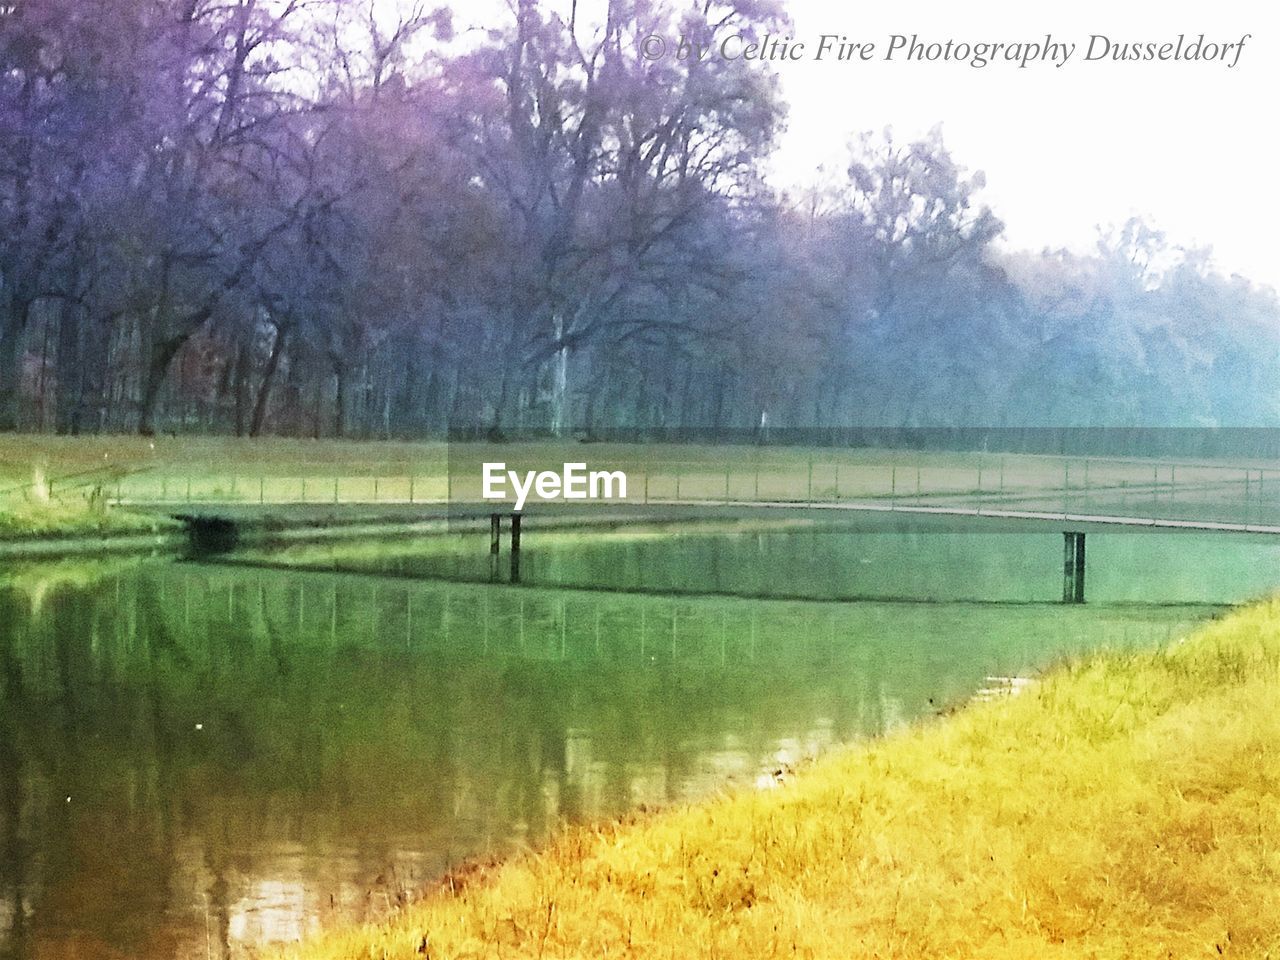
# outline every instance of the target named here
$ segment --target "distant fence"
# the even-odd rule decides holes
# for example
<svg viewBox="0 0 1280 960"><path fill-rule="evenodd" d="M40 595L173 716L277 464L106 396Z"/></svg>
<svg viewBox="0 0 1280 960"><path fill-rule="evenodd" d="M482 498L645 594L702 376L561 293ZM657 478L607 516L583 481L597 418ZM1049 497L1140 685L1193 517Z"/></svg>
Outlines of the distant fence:
<svg viewBox="0 0 1280 960"><path fill-rule="evenodd" d="M1054 455L1078 458L1136 458L1246 460L1280 460L1280 429L1264 427L1020 427L998 426L935 427L824 426L731 428L699 427L601 427L575 433L573 439L589 443L729 445L744 446L832 448ZM452 442L484 442L489 438L485 429L471 425L449 428L448 439ZM550 440L549 434L509 435L504 440Z"/></svg>

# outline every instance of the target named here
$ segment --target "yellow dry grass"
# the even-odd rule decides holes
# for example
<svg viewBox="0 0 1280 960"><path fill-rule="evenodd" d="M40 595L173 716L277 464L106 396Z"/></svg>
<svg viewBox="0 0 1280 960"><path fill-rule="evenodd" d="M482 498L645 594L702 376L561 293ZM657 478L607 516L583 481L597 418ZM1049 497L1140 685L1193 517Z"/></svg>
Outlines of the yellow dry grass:
<svg viewBox="0 0 1280 960"><path fill-rule="evenodd" d="M379 925L336 930L286 952L294 960L462 958L710 957L1085 958L1280 957L1280 601L1237 612L1171 649L1126 656L1104 655L1063 667L1015 698L989 703L828 757L777 790L736 793L628 823L569 830L546 851L450 883Z"/></svg>

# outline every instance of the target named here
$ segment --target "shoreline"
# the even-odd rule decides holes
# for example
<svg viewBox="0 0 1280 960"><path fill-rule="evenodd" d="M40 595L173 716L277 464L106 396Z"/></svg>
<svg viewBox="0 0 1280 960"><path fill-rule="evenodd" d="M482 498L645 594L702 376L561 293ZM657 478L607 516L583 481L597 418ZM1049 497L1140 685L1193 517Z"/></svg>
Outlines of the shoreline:
<svg viewBox="0 0 1280 960"><path fill-rule="evenodd" d="M120 523L108 512L98 528L87 525L88 513L50 511L47 520L53 525L24 532L12 529L0 533L0 559L53 559L105 552L150 552L161 549L179 550L187 546L190 538L181 521L157 507L111 507L122 512ZM330 512L323 504L315 514L300 513L292 516L264 511L258 516L236 521L246 536L240 546L271 548L353 541L369 538L380 540L426 536L439 537L463 532L480 533L483 528L476 516L451 519L447 513L429 513L417 518L368 510L350 509L346 514ZM671 526L681 522L678 518L618 516L597 517L553 514L527 516L525 529L556 534L572 534L590 531L618 536L630 531L633 537L671 537ZM818 525L817 521L783 520L728 521L714 518L698 521L698 529L706 533L733 530L767 531Z"/></svg>
<svg viewBox="0 0 1280 960"><path fill-rule="evenodd" d="M87 505L49 504L28 504L16 509L0 509L0 560L52 559L102 553L143 552L179 547L186 539L179 522L160 513L139 511L110 507L95 509Z"/></svg>
<svg viewBox="0 0 1280 960"><path fill-rule="evenodd" d="M735 788L697 803L568 829L543 850L495 865L466 865L434 884L422 899L377 924L332 929L262 956L306 960L480 957L713 956L1022 956L1175 957L1211 954L1261 957L1280 949L1280 846L1268 840L1280 827L1280 719L1269 705L1280 700L1280 599L1238 608L1170 646L1142 653L1100 653L1047 671L1019 695L974 703L882 738L841 748L803 768L775 790Z"/></svg>

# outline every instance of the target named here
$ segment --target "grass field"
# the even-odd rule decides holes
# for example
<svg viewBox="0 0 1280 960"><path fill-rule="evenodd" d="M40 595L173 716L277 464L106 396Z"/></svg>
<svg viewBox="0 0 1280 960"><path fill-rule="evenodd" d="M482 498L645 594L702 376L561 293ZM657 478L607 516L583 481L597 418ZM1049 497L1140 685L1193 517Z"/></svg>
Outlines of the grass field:
<svg viewBox="0 0 1280 960"><path fill-rule="evenodd" d="M1017 696L968 707L957 714L826 758L776 789L745 791L624 823L570 830L545 851L502 866L463 871L381 925L335 931L284 953L291 960L463 958L899 957L1262 958L1280 956L1280 713L1280 601L1235 613L1170 649L1131 655L1106 654L1056 670Z"/></svg>

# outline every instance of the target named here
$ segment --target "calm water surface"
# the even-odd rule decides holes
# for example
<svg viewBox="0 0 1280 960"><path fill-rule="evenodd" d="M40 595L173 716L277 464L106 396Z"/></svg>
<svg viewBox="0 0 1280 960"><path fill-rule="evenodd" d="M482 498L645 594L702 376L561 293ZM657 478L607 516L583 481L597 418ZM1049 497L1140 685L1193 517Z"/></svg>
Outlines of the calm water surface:
<svg viewBox="0 0 1280 960"><path fill-rule="evenodd" d="M1027 602L1061 595L1061 543L1048 536L857 535L777 530L695 535L546 535L526 541L524 587L423 579L485 579L486 545L469 537L291 549L251 558L274 566L208 565L159 559L37 566L0 571L0 958L84 957L153 960L246 956L263 943L297 938L326 922L377 916L461 860L540 844L558 824L703 795L728 784L763 785L777 768L967 699L991 675L1026 674L1071 652L1162 643L1229 603L1266 592L1277 580L1277 549L1256 541L1122 535L1090 538L1090 604L1082 608ZM673 589L723 595L669 597L617 592ZM818 599L745 599L745 593Z"/></svg>

